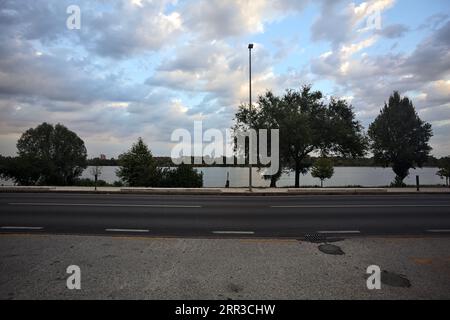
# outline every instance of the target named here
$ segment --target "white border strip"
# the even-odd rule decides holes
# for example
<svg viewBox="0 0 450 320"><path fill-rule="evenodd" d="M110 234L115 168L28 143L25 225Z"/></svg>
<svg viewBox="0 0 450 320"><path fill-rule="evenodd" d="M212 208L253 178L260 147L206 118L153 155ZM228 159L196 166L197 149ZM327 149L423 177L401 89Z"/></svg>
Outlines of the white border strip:
<svg viewBox="0 0 450 320"><path fill-rule="evenodd" d="M342 231L319 231L316 233L323 234L358 234L362 233L358 230L344 230Z"/></svg>
<svg viewBox="0 0 450 320"><path fill-rule="evenodd" d="M426 230L426 232L433 233L450 233L450 229L429 229L431 230Z"/></svg>
<svg viewBox="0 0 450 320"><path fill-rule="evenodd" d="M42 227L34 227L16 226L2 226L1 229L6 230L41 230L44 228Z"/></svg>
<svg viewBox="0 0 450 320"><path fill-rule="evenodd" d="M37 203L8 203L9 205L18 206L76 206L99 207L139 207L162 208L203 208L199 205L165 205L163 204L151 205L141 204L143 205L135 204L111 204L105 203L101 204L97 203L87 204L89 203Z"/></svg>
<svg viewBox="0 0 450 320"><path fill-rule="evenodd" d="M402 204L400 205L297 205L275 206L269 206L272 208L388 208L393 207L391 208L411 207L420 207L424 208L431 207L450 207L450 205L412 205Z"/></svg>
<svg viewBox="0 0 450 320"><path fill-rule="evenodd" d="M213 234L231 234L231 235L236 234L240 234L251 235L256 233L252 231L212 231Z"/></svg>
<svg viewBox="0 0 450 320"><path fill-rule="evenodd" d="M105 229L105 231L110 232L131 232L142 233L146 233L150 231L146 229Z"/></svg>

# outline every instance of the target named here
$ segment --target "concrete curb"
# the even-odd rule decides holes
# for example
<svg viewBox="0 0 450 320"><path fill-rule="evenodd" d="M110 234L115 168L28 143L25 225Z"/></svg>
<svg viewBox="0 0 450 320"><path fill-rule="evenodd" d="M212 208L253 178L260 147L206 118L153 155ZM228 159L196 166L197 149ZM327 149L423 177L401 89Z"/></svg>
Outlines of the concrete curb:
<svg viewBox="0 0 450 320"><path fill-rule="evenodd" d="M337 188L321 189L317 190L309 188L307 189L293 189L289 188L287 192L290 194L327 194L384 194L388 193L388 188L343 188L341 189Z"/></svg>
<svg viewBox="0 0 450 320"><path fill-rule="evenodd" d="M200 188L121 188L119 192L127 194L145 194L168 195L182 195L197 194L214 195L223 193L221 189L204 188L198 189Z"/></svg>

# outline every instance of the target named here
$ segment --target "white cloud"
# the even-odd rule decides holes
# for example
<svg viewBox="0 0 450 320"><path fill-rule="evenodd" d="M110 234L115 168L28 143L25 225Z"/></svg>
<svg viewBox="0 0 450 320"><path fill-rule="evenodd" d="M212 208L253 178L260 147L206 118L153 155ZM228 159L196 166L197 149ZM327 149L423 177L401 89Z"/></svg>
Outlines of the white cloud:
<svg viewBox="0 0 450 320"><path fill-rule="evenodd" d="M206 47L190 43L180 48L179 54L172 59L162 62L154 75L147 79L146 83L155 87L164 87L168 89L195 92L209 97L213 96L218 105L214 109L203 108L194 110L203 113L215 112L220 108L236 108L239 104L248 102L248 57L245 45L240 46L241 50L231 46L222 41L217 41ZM254 50L253 88L255 97L269 89L277 89L276 77L273 72L271 66L272 61L269 53L261 46L256 44Z"/></svg>
<svg viewBox="0 0 450 320"><path fill-rule="evenodd" d="M187 3L182 13L186 20L186 27L198 34L203 39L224 39L228 37L264 32L264 27L266 23L270 22L290 13L301 11L310 0L280 0L276 1L264 0L201 0Z"/></svg>

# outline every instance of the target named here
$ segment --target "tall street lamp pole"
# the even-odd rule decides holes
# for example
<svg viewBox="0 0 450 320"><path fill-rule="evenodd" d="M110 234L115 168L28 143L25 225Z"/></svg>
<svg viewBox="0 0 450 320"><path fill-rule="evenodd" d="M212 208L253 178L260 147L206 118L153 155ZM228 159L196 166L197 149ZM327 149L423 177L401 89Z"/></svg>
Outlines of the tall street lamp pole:
<svg viewBox="0 0 450 320"><path fill-rule="evenodd" d="M252 111L252 79L251 70L252 72L251 63L251 51L253 48L253 44L249 44L248 46L249 52L249 115L250 113L249 120L249 129L251 129L251 123L252 117L251 119ZM249 134L249 150L248 154L249 168L249 190L251 193L252 189L252 172L251 155L250 157L251 149L251 134Z"/></svg>

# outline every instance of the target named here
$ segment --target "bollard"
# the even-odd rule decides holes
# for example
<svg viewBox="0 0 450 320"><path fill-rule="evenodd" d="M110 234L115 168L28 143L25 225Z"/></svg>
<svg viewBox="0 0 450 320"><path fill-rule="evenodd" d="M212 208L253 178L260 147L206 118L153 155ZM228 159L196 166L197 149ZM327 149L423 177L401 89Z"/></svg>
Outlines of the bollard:
<svg viewBox="0 0 450 320"><path fill-rule="evenodd" d="M229 176L229 172L227 172L227 178L225 188L229 188L230 186Z"/></svg>

